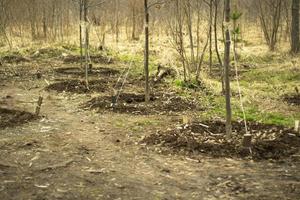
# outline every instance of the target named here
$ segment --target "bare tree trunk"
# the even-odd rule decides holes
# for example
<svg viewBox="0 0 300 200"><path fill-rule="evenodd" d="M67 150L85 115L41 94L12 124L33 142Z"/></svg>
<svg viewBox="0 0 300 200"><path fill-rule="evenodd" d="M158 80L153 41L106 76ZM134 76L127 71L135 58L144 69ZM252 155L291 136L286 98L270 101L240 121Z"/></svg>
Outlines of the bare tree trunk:
<svg viewBox="0 0 300 200"><path fill-rule="evenodd" d="M195 58L194 48L193 35L193 19L192 19L193 17L191 11L191 3L189 0L185 3L188 5L185 5L185 11L187 18L187 25L189 38L190 42L191 58L191 63L194 69L196 69Z"/></svg>
<svg viewBox="0 0 300 200"><path fill-rule="evenodd" d="M261 23L262 30L267 44L269 47L270 51L274 51L277 43L278 41L278 35L281 17L282 5L282 0L273 0L270 4L266 4L267 1L259 1L258 4L259 11L260 15L259 15Z"/></svg>
<svg viewBox="0 0 300 200"><path fill-rule="evenodd" d="M88 17L87 19L88 9L88 0L84 0L83 9L83 15L85 26L84 24L85 32L85 80L87 89L89 89L88 74L88 67L89 61L88 57L89 41L88 23Z"/></svg>
<svg viewBox="0 0 300 200"><path fill-rule="evenodd" d="M292 20L291 37L291 52L295 54L299 52L299 46L300 48L299 39L299 16L300 4L300 0L293 0L292 5Z"/></svg>
<svg viewBox="0 0 300 200"><path fill-rule="evenodd" d="M44 39L47 40L47 28L46 13L46 9L44 5L43 10L43 15L42 19L43 27L43 31Z"/></svg>
<svg viewBox="0 0 300 200"><path fill-rule="evenodd" d="M80 22L79 27L80 43L80 63L82 69L83 67L83 47L82 42L83 44L82 35L82 21L83 5L83 0L80 0L79 5L80 16L79 19Z"/></svg>
<svg viewBox="0 0 300 200"><path fill-rule="evenodd" d="M215 44L215 49L219 63L220 67L221 79L222 88L222 92L223 94L225 90L224 85L224 74L223 65L219 51L218 46L218 39L217 24L218 12L219 0L215 0L215 9L214 24L214 28Z"/></svg>
<svg viewBox="0 0 300 200"><path fill-rule="evenodd" d="M119 26L119 9L120 5L118 4L120 4L119 0L115 0L115 35L116 43L120 42L119 41L119 31L120 33Z"/></svg>
<svg viewBox="0 0 300 200"><path fill-rule="evenodd" d="M136 30L136 10L135 6L133 6L132 15L132 40L135 40L136 38L136 34L135 36Z"/></svg>
<svg viewBox="0 0 300 200"><path fill-rule="evenodd" d="M148 4L148 0L144 0L144 4L145 20L145 50L144 61L145 79L145 101L147 104L150 100L150 95L149 78L149 15Z"/></svg>
<svg viewBox="0 0 300 200"><path fill-rule="evenodd" d="M200 74L202 66L202 65L206 51L207 47L208 47L209 39L209 33L208 31L207 39L202 52L197 68L196 75L196 81L200 82L199 77L200 79Z"/></svg>
<svg viewBox="0 0 300 200"><path fill-rule="evenodd" d="M210 10L209 11L209 71L211 74L212 70L212 24L213 18L212 20L213 14L213 9L212 5L213 7L213 3L212 1L214 0L210 0L209 5Z"/></svg>
<svg viewBox="0 0 300 200"><path fill-rule="evenodd" d="M36 2L35 0L31 0L33 1L29 2L27 6L28 6L28 10L30 18L30 22L31 34L32 40L35 40L37 36L36 17Z"/></svg>
<svg viewBox="0 0 300 200"><path fill-rule="evenodd" d="M230 38L230 32L229 28L230 18L230 0L225 0L225 40L226 38L225 45L224 59L225 79L225 89L226 109L226 133L229 137L231 135L232 131L232 126L231 122L232 118L231 104L231 100L230 79L230 47L231 43Z"/></svg>

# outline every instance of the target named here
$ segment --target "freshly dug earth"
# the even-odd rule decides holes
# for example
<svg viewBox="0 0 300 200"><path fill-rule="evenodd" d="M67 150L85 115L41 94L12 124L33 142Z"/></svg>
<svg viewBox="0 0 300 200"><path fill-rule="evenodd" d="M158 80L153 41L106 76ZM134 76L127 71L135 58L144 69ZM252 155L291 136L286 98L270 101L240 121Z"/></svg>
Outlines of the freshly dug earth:
<svg viewBox="0 0 300 200"><path fill-rule="evenodd" d="M113 63L113 59L109 57L102 55L98 54L100 55L91 55L90 58L93 63L103 63L108 64ZM81 59L81 56L77 55L68 55L64 57L63 58L63 62L66 63L80 63Z"/></svg>
<svg viewBox="0 0 300 200"><path fill-rule="evenodd" d="M74 67L66 67L64 68L59 68L55 69L55 72L61 74L71 75L80 76L82 77L85 76L85 72L84 69L82 69ZM97 75L102 76L100 75L107 76L112 76L116 75L120 73L119 70L111 69L112 68L96 67L98 68L93 68L92 71L89 71L89 75Z"/></svg>
<svg viewBox="0 0 300 200"><path fill-rule="evenodd" d="M5 63L15 63L26 62L30 62L30 59L17 54L16 55L12 54L13 55L8 55L1 58L0 59L1 60Z"/></svg>
<svg viewBox="0 0 300 200"><path fill-rule="evenodd" d="M141 142L150 145L154 145L161 148L161 152L183 153L190 156L195 157L198 155L203 154L215 157L244 157L244 152L240 145L245 132L243 122L233 122L233 137L230 139L226 139L226 135L224 134L225 124L219 121L208 121L200 123L194 123L180 126L174 129L155 133L143 139ZM251 150L252 152L251 156L255 160L272 159L276 160L289 157L300 153L300 137L291 129L280 126L262 124L251 122L249 125L249 129L253 137Z"/></svg>
<svg viewBox="0 0 300 200"><path fill-rule="evenodd" d="M109 111L119 113L127 113L144 115L153 114L170 114L179 112L183 112L193 110L199 110L199 107L195 100L188 100L176 95L172 93L168 94L162 94L152 95L148 104L145 103L145 98L143 94L121 93L118 99L117 104L111 105L115 98L111 96L107 96L95 98L87 102L83 107L89 109L99 109L99 111Z"/></svg>
<svg viewBox="0 0 300 200"><path fill-rule="evenodd" d="M11 110L4 108L0 108L0 128L14 127L20 125L21 125L30 121L32 121L36 119L36 116L28 112L16 110Z"/></svg>
<svg viewBox="0 0 300 200"><path fill-rule="evenodd" d="M78 80L66 80L64 81L55 83L48 86L46 88L47 91L53 90L59 92L68 92L80 94L86 93L99 92L104 92L108 90L108 81L104 80L93 80L89 81L89 89L87 89L85 82L86 81Z"/></svg>
<svg viewBox="0 0 300 200"><path fill-rule="evenodd" d="M300 106L300 94L292 94L290 95L286 95L283 97L285 102L287 102L289 104L293 105Z"/></svg>

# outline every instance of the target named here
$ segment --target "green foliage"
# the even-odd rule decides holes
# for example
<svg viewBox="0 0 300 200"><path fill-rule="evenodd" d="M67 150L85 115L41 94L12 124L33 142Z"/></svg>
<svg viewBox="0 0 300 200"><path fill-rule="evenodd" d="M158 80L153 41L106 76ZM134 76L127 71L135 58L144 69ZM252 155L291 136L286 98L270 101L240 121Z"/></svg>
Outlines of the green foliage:
<svg viewBox="0 0 300 200"><path fill-rule="evenodd" d="M231 18L234 22L235 21L239 20L242 15L242 12L240 12L236 10L231 13Z"/></svg>
<svg viewBox="0 0 300 200"><path fill-rule="evenodd" d="M285 116L284 114L276 112L264 112L260 109L257 107L249 107L249 105L245 112L247 121L253 121L260 122L266 124L271 124L287 126L293 126L295 118L296 117L290 116ZM235 110L234 115L238 118L242 119L243 118L243 114L241 110Z"/></svg>
<svg viewBox="0 0 300 200"><path fill-rule="evenodd" d="M295 82L300 80L300 73L294 73L293 70L278 70L274 69L270 70L266 69L255 69L257 70L252 70L244 74L242 81L248 83L251 81L252 83L255 82L265 83L267 87L272 87L280 85L284 85L288 82Z"/></svg>
<svg viewBox="0 0 300 200"><path fill-rule="evenodd" d="M195 81L185 81L177 79L174 81L174 83L177 87L190 89L194 89L199 88L199 84Z"/></svg>
<svg viewBox="0 0 300 200"><path fill-rule="evenodd" d="M239 26L235 28L232 32L234 35L237 35L241 34L241 31Z"/></svg>

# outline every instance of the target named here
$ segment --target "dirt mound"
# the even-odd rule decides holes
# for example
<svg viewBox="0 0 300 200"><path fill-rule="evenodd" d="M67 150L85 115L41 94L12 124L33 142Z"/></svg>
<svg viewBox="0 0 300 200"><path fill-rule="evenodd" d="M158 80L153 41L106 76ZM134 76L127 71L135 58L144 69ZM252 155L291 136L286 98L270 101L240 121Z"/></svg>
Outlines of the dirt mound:
<svg viewBox="0 0 300 200"><path fill-rule="evenodd" d="M1 58L0 60L4 63L17 63L26 62L30 62L30 59L22 56L22 55L17 54L13 54L11 55L7 55Z"/></svg>
<svg viewBox="0 0 300 200"><path fill-rule="evenodd" d="M24 111L12 110L4 108L0 108L0 128L14 127L20 125L21 125L30 121L32 121L36 119L36 116L30 113Z"/></svg>
<svg viewBox="0 0 300 200"><path fill-rule="evenodd" d="M198 109L198 106L195 100L188 100L174 94L159 94L151 96L149 104L146 104L144 95L142 94L123 93L119 96L117 104L113 105L111 103L115 101L115 97L107 96L95 98L86 103L83 107L90 109L99 109L99 111L110 111L120 113L126 113L146 115L151 114L169 114L179 112L181 112Z"/></svg>
<svg viewBox="0 0 300 200"><path fill-rule="evenodd" d="M95 80L89 81L89 89L86 88L86 86L85 81L79 80L66 80L64 81L55 83L48 86L46 88L47 91L53 90L59 92L68 92L80 94L86 93L97 92L104 92L108 90L108 82L104 80Z"/></svg>
<svg viewBox="0 0 300 200"><path fill-rule="evenodd" d="M195 123L188 125L183 125L175 129L162 132L158 132L151 135L142 140L141 143L144 143L148 145L160 146L162 151L177 153L183 153L192 157L203 154L215 157L243 157L243 152L241 148L241 142L245 131L242 123L237 122L233 123L233 137L228 140L224 133L225 129L225 125L223 122L215 121L208 121L200 123ZM279 159L288 157L297 153L299 153L300 139L293 130L280 126L260 124L258 123L249 123L249 129L253 136L252 145L252 157L254 160L273 159Z"/></svg>
<svg viewBox="0 0 300 200"><path fill-rule="evenodd" d="M95 75L112 76L116 75L120 73L119 71L114 69L101 67L96 67L98 68L93 68L90 72L89 70L89 75ZM85 76L85 72L84 69L82 69L74 67L67 67L63 68L59 68L55 69L56 74L57 73L69 75L84 76Z"/></svg>
<svg viewBox="0 0 300 200"><path fill-rule="evenodd" d="M113 63L113 59L110 57L108 57L100 54L98 55L91 55L90 58L93 63L102 63L109 64ZM63 62L66 63L80 63L81 61L81 56L77 55L65 55L67 56L63 56ZM83 60L85 59L83 58L82 58Z"/></svg>
<svg viewBox="0 0 300 200"><path fill-rule="evenodd" d="M285 95L283 98L283 100L289 104L293 105L300 106L300 94L292 94L288 95Z"/></svg>

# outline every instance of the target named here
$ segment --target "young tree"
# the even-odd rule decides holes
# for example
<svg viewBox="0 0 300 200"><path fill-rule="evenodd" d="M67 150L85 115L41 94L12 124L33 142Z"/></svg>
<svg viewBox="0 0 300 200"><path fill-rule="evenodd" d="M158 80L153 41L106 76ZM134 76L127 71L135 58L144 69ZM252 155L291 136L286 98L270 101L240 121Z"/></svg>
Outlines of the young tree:
<svg viewBox="0 0 300 200"><path fill-rule="evenodd" d="M88 10L89 0L83 0L83 10L84 28L84 40L85 58L85 80L87 89L89 89L88 76L88 66L89 60L88 56L89 52L89 34L88 23L88 19L87 14L88 16Z"/></svg>
<svg viewBox="0 0 300 200"><path fill-rule="evenodd" d="M292 19L291 36L291 52L295 54L299 52L300 43L299 42L299 16L300 4L300 0L293 0L292 3Z"/></svg>
<svg viewBox="0 0 300 200"><path fill-rule="evenodd" d="M144 4L145 20L145 48L144 62L145 80L145 101L147 104L150 100L150 94L149 77L149 13L148 0L144 0Z"/></svg>
<svg viewBox="0 0 300 200"><path fill-rule="evenodd" d="M230 0L225 0L225 44L224 61L225 81L225 89L226 109L226 133L228 136L231 135L232 131L232 126L231 122L232 118L231 104L231 100L230 79L230 47L231 43L230 30L229 31L230 25L229 26L230 20L230 10L231 12L230 5Z"/></svg>
<svg viewBox="0 0 300 200"><path fill-rule="evenodd" d="M163 0L159 1L159 0L152 2L150 3L152 4L148 4L148 0L144 0L144 10L145 26L144 24L145 32L145 40L144 59L144 63L145 81L145 101L147 104L150 100L150 92L149 75L149 9L154 6L157 6L163 4Z"/></svg>

